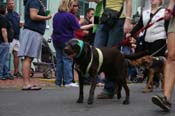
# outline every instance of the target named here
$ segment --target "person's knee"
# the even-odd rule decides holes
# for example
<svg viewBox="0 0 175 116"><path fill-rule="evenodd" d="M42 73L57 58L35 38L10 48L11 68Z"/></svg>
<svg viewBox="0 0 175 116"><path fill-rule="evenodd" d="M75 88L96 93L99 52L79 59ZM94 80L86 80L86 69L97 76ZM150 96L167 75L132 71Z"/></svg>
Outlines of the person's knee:
<svg viewBox="0 0 175 116"><path fill-rule="evenodd" d="M167 60L167 62L174 62L175 60L175 53L168 53Z"/></svg>
<svg viewBox="0 0 175 116"><path fill-rule="evenodd" d="M26 55L23 61L23 62L30 63L33 61L33 58L27 56Z"/></svg>

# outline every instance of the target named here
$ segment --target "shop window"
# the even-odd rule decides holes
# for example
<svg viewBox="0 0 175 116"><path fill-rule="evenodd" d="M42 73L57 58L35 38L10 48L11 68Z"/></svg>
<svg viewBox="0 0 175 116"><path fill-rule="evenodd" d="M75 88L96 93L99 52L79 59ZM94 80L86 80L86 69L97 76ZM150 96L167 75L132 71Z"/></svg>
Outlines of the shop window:
<svg viewBox="0 0 175 116"><path fill-rule="evenodd" d="M7 0L0 0L0 3L7 3Z"/></svg>
<svg viewBox="0 0 175 116"><path fill-rule="evenodd" d="M89 3L86 1L83 0L79 1L79 6L80 6L78 15L79 14L80 15L84 15L86 10L89 8Z"/></svg>

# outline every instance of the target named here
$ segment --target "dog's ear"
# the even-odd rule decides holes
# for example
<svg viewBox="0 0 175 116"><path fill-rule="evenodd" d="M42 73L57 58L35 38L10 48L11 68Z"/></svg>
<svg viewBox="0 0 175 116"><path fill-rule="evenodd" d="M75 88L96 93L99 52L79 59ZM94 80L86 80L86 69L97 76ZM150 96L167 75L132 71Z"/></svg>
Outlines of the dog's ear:
<svg viewBox="0 0 175 116"><path fill-rule="evenodd" d="M78 46L78 41L79 40L73 39L67 43L72 47L76 46L77 44Z"/></svg>
<svg viewBox="0 0 175 116"><path fill-rule="evenodd" d="M71 47L73 51L78 52L79 52L80 48L79 44L78 46L78 41L76 40L72 40L69 44Z"/></svg>

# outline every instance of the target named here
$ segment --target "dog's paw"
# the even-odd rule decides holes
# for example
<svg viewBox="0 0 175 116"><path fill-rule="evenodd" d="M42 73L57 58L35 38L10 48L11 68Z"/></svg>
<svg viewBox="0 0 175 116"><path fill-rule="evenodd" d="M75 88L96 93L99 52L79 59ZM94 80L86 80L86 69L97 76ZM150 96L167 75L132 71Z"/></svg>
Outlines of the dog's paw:
<svg viewBox="0 0 175 116"><path fill-rule="evenodd" d="M129 104L129 100L124 100L123 103L125 105Z"/></svg>
<svg viewBox="0 0 175 116"><path fill-rule="evenodd" d="M78 98L77 103L83 103L83 99L79 99Z"/></svg>

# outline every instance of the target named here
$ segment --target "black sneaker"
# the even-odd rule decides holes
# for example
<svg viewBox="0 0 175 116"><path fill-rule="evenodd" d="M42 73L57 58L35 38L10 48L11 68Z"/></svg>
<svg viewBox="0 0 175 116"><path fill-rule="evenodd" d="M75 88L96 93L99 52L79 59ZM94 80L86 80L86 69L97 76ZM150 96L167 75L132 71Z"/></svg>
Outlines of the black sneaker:
<svg viewBox="0 0 175 116"><path fill-rule="evenodd" d="M171 108L171 103L168 102L166 97L165 96L163 97L156 95L152 97L152 102L156 105L163 109L164 111L169 112Z"/></svg>
<svg viewBox="0 0 175 116"><path fill-rule="evenodd" d="M14 80L14 79L13 75L9 74L11 75L5 76L5 78L10 80Z"/></svg>
<svg viewBox="0 0 175 116"><path fill-rule="evenodd" d="M0 80L6 80L6 78L4 77L0 77Z"/></svg>
<svg viewBox="0 0 175 116"><path fill-rule="evenodd" d="M22 78L22 74L18 72L13 75L15 78Z"/></svg>

